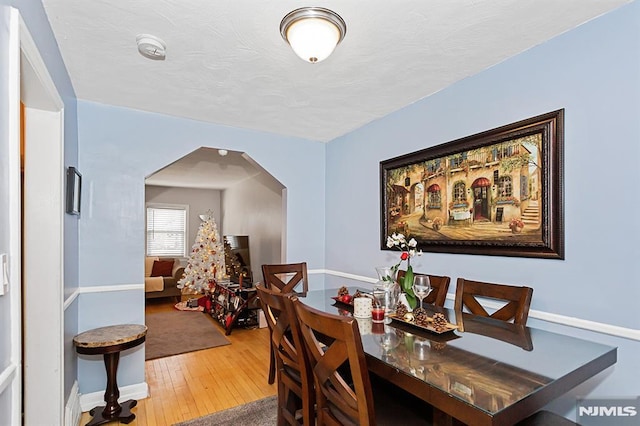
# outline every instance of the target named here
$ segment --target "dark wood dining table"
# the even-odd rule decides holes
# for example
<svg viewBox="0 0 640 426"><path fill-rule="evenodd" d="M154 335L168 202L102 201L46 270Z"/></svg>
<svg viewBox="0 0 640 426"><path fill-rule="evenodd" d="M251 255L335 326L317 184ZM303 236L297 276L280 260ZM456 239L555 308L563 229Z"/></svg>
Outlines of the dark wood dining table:
<svg viewBox="0 0 640 426"><path fill-rule="evenodd" d="M482 426L513 425L531 415L568 391L616 363L617 348L569 336L530 327L517 326L493 319L455 312L445 308L427 305L425 309L431 314L441 312L457 329L440 333L400 320L394 320L389 324L374 323L369 319L357 318L369 370L375 374L420 398L433 407L433 425L465 424ZM328 313L351 316L351 307L331 299L338 293L336 289L310 291L301 299L303 303ZM355 293L356 288L350 288L351 294Z"/></svg>

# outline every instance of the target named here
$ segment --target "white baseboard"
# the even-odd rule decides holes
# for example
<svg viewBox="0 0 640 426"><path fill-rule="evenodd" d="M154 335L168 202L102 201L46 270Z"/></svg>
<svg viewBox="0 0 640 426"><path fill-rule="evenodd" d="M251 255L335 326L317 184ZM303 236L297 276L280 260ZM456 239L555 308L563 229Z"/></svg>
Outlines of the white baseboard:
<svg viewBox="0 0 640 426"><path fill-rule="evenodd" d="M120 395L118 401L123 402L130 399L138 400L147 398L149 395L147 382L143 382L137 384L119 387ZM97 406L104 405L104 391L85 394L80 394L80 403L81 411L84 412L88 411Z"/></svg>
<svg viewBox="0 0 640 426"><path fill-rule="evenodd" d="M78 382L74 380L74 383L70 392L67 403L65 407L64 420L64 426L78 426L81 418L82 412L80 402L80 395L78 391Z"/></svg>

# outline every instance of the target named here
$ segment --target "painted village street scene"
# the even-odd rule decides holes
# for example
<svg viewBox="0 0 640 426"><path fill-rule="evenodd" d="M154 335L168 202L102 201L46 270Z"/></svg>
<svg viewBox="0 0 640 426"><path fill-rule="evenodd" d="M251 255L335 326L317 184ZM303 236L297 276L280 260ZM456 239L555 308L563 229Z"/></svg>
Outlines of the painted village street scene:
<svg viewBox="0 0 640 426"><path fill-rule="evenodd" d="M542 241L541 222L541 152L541 134L536 134L409 165L388 171L386 180L387 208L387 235L397 232L415 238L418 242L451 240L471 241L538 242Z"/></svg>

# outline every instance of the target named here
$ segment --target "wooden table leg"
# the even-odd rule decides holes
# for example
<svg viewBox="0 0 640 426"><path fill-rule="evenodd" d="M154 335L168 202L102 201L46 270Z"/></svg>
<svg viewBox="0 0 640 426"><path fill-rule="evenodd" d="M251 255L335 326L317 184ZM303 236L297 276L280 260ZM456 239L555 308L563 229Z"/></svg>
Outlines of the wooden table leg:
<svg viewBox="0 0 640 426"><path fill-rule="evenodd" d="M137 405L137 400L128 400L121 405L117 402L120 395L116 379L120 352L104 353L104 361L107 374L107 383L104 398L106 405L93 408L89 413L93 416L92 420L85 426L97 426L111 421L118 420L123 423L128 424L135 418L135 414L131 413L131 409Z"/></svg>

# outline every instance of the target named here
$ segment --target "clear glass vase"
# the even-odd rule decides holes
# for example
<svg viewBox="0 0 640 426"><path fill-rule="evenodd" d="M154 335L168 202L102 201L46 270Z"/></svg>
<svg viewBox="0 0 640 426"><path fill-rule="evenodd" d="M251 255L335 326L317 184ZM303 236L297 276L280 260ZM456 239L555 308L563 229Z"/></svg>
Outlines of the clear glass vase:
<svg viewBox="0 0 640 426"><path fill-rule="evenodd" d="M395 270L391 267L376 267L376 271L378 275L378 280L373 289L375 303L385 309L385 323L389 323L391 320L387 318L387 314L395 312L395 310L400 292L400 288L396 280L397 270Z"/></svg>

